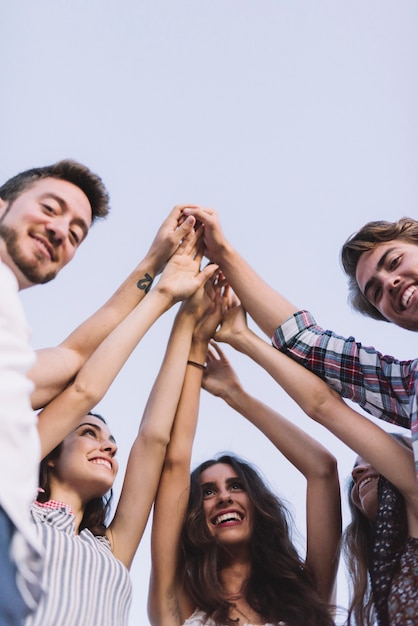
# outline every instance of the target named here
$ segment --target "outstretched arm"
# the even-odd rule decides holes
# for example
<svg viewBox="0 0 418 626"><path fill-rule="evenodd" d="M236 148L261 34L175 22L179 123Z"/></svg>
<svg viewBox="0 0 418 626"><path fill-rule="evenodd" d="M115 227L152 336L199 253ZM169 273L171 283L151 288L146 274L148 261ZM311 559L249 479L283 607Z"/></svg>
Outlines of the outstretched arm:
<svg viewBox="0 0 418 626"><path fill-rule="evenodd" d="M305 477L307 481L307 561L315 573L319 593L325 602L331 602L339 556L339 544L341 533L341 518L339 482L335 458L317 441L277 412L245 391L224 353L217 344L213 344L213 348L209 350L207 368L204 375L203 387L212 394L220 397L264 433L276 447Z"/></svg>
<svg viewBox="0 0 418 626"><path fill-rule="evenodd" d="M180 564L180 535L188 502L190 479L190 462L198 412L201 383L203 370L195 365L187 364L183 388L177 410L170 443L168 449L154 507L154 513L152 531L152 567L149 593L148 608L150 623L156 626L181 626L195 608L184 592ZM188 359L194 363L205 364L208 340L214 333L221 316L221 305L219 287L215 285L212 291L206 293L205 311L194 332Z"/></svg>
<svg viewBox="0 0 418 626"><path fill-rule="evenodd" d="M107 336L141 301L149 290L154 279L162 270L183 239L194 228L194 218L185 221L182 212L184 205L174 207L159 229L153 242L145 257L106 303L76 329L58 346L37 351L37 362L29 374L35 385L35 389L32 395L32 405L35 410L43 407L62 391L73 378L87 359Z"/></svg>
<svg viewBox="0 0 418 626"><path fill-rule="evenodd" d="M199 269L202 254L200 233L192 230L186 237L167 265L157 284L146 297L100 345L80 370L73 383L65 389L62 393L46 406L39 416L39 427L42 449L42 457L52 450L78 423L80 419L100 401L137 344L156 319L176 302L190 296L200 286L204 283L215 270L217 266L207 266L203 271Z"/></svg>
<svg viewBox="0 0 418 626"><path fill-rule="evenodd" d="M263 341L248 329L245 320L245 314L241 306L231 309L221 330L216 337L222 341L226 341L238 350L248 355L265 369L301 407L306 414L325 427L359 455L366 460L380 473L399 489L406 501L410 535L418 536L418 492L416 486L413 453L366 417L361 415L346 404L323 380L288 357Z"/></svg>
<svg viewBox="0 0 418 626"><path fill-rule="evenodd" d="M191 215L204 224L204 237L206 252L206 256L219 265L229 283L240 299L245 309L261 329L268 337L272 337L277 327L295 313L298 309L283 296L266 283L260 275L251 267L226 238L222 230L217 212L213 209L207 209L199 207L192 207L182 210L185 215Z"/></svg>

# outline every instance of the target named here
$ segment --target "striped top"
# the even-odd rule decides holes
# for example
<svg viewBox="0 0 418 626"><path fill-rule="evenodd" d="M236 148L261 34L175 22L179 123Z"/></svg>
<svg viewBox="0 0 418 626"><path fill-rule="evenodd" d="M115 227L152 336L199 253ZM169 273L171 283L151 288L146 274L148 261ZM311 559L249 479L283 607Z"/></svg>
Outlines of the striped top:
<svg viewBox="0 0 418 626"><path fill-rule="evenodd" d="M32 507L32 518L45 551L45 563L42 582L44 593L36 611L25 621L25 626L127 626L132 592L129 573L125 566L113 556L107 537L95 536L87 529L82 530L77 536L75 532L74 517L65 506L58 509L49 509L34 503Z"/></svg>
<svg viewBox="0 0 418 626"><path fill-rule="evenodd" d="M344 338L329 330L324 330L318 326L312 315L306 311L299 311L277 328L272 340L274 346L323 378L329 385L343 396L358 404L368 412L374 416L411 430L417 481L418 483L418 359L400 361L391 356L384 356L372 347L365 347L352 337Z"/></svg>

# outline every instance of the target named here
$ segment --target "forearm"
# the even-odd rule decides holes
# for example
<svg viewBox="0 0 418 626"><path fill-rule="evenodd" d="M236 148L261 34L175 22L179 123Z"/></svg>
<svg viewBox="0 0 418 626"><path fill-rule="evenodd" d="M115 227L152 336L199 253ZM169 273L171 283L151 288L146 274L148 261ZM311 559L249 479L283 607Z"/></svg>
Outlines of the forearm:
<svg viewBox="0 0 418 626"><path fill-rule="evenodd" d="M85 362L98 346L108 335L143 299L156 274L157 266L157 260L151 255L147 255L139 264L106 303L78 327L57 347L44 349L37 352L37 362L29 374L35 385L32 401L33 408L37 409L44 406L67 386Z"/></svg>
<svg viewBox="0 0 418 626"><path fill-rule="evenodd" d="M261 277L232 246L227 245L222 248L220 260L220 266L228 281L240 300L244 308L260 328L270 338L277 327L297 311L296 307L264 281Z"/></svg>
<svg viewBox="0 0 418 626"><path fill-rule="evenodd" d="M180 626L193 610L181 587L181 574L179 570L180 538L188 501L190 478L190 463L198 411L202 370L196 366L188 364L181 396L162 474L155 502L151 544L152 567L148 605L151 624L169 624ZM190 352L189 359L199 362L202 357L201 345Z"/></svg>
<svg viewBox="0 0 418 626"><path fill-rule="evenodd" d="M157 291L152 291L123 321L100 345L79 371L73 383L47 405L41 413L39 427L44 455L62 440L75 426L80 418L97 404L101 400L118 373L140 340L158 317L170 307L170 303L168 299Z"/></svg>
<svg viewBox="0 0 418 626"><path fill-rule="evenodd" d="M243 390L236 389L226 395L225 399L231 407L242 415L262 432L291 463L308 479L315 477L327 477L335 474L335 459L326 448L300 428L280 414L259 400L255 398Z"/></svg>

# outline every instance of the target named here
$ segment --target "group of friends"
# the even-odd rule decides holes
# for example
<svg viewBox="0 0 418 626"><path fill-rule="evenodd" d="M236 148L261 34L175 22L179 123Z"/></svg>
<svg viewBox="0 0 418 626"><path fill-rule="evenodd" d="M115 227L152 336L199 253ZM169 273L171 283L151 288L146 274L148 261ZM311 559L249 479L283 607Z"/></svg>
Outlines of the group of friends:
<svg viewBox="0 0 418 626"><path fill-rule="evenodd" d="M34 352L18 291L52 280L74 256L95 221L108 215L109 197L101 178L79 162L65 160L17 174L0 187L0 466L0 626L127 626L132 593L129 571L153 507L148 613L151 626L331 626L336 620L336 576L342 547L350 573L350 604L345 617L347 626L415 626L418 613L418 360L398 360L319 326L310 312L299 310L263 280L225 237L216 210L189 205L176 206L161 225L146 255L108 301L58 346ZM342 264L349 278L351 304L362 313L412 331L418 331L418 221L404 217L396 222L370 222L349 238L342 248ZM292 541L292 519L284 504L252 465L234 454L222 454L189 471L201 388L221 399L261 431L306 479L306 551L302 557ZM178 303L178 308L161 365L144 410L129 456L119 501L113 507L111 490L118 470L116 442L105 419L94 410L143 336L157 319ZM308 416L325 427L357 454L348 491L352 519L342 534L339 478L335 456L313 437L245 390L221 347L223 342L254 361L294 399ZM347 405L344 397L360 405L369 414L405 428L405 435L393 435ZM261 333L250 330L246 317L250 316Z"/></svg>

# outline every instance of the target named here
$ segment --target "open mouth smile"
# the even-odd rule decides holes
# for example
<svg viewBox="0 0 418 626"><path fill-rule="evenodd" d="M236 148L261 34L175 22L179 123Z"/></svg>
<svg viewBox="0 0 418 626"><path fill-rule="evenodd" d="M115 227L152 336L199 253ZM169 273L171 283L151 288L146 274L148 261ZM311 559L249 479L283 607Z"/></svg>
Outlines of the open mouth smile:
<svg viewBox="0 0 418 626"><path fill-rule="evenodd" d="M417 288L417 286L416 285L412 285L406 289L402 295L401 300L401 306L402 310L407 308L411 298L415 292Z"/></svg>
<svg viewBox="0 0 418 626"><path fill-rule="evenodd" d="M232 511L224 513L219 515L212 520L212 523L216 526L231 523L239 523L243 521L244 517L243 515L236 511Z"/></svg>
<svg viewBox="0 0 418 626"><path fill-rule="evenodd" d="M112 465L110 461L106 459L102 458L94 458L89 461L92 462L92 463L102 465L106 467L110 470L112 471Z"/></svg>

